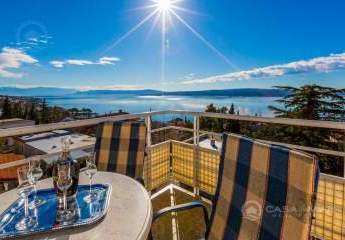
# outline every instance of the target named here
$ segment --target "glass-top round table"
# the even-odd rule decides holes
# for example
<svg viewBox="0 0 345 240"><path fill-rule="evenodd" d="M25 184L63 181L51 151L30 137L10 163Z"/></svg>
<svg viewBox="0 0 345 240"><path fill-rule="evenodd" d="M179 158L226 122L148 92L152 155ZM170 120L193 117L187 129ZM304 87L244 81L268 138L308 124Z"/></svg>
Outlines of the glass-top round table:
<svg viewBox="0 0 345 240"><path fill-rule="evenodd" d="M102 221L97 224L76 229L64 230L52 233L36 235L33 237L36 239L76 240L95 239L110 240L110 239L133 240L146 240L150 230L152 218L152 206L149 194L143 186L138 182L126 176L114 173L104 172L98 172L93 179L93 183L105 183L110 184L112 188L107 215ZM18 198L16 189L0 194L0 213L10 206L10 204ZM40 181L37 185L38 189L53 188L53 182L51 178ZM89 180L86 174L80 173L79 184L88 184ZM29 237L26 239L33 239Z"/></svg>

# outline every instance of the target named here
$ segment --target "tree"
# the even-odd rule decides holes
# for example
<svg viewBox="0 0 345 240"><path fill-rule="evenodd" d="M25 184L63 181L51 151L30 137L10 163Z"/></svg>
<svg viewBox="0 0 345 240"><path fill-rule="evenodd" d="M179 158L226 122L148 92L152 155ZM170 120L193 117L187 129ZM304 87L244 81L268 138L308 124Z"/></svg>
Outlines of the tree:
<svg viewBox="0 0 345 240"><path fill-rule="evenodd" d="M2 111L2 118L11 118L12 116L12 109L9 98L10 97L6 96L3 102Z"/></svg>
<svg viewBox="0 0 345 240"><path fill-rule="evenodd" d="M40 123L48 123L49 113L48 107L45 99L43 99L41 107L41 114Z"/></svg>
<svg viewBox="0 0 345 240"><path fill-rule="evenodd" d="M229 123L230 121L229 131L233 133L240 133L240 122L237 120L230 120ZM229 110L229 114L230 114L234 115L235 113L235 108L233 103L232 103L230 108Z"/></svg>
<svg viewBox="0 0 345 240"><path fill-rule="evenodd" d="M22 104L19 102L16 102L12 103L12 109L11 114L12 116L10 117L18 118L22 118L23 116L22 108Z"/></svg>
<svg viewBox="0 0 345 240"><path fill-rule="evenodd" d="M219 123L218 119L213 118L201 117L200 120L200 127L206 130L214 132L219 132L221 131L223 127L219 125ZM212 103L207 106L206 107L205 112L217 113L220 110Z"/></svg>
<svg viewBox="0 0 345 240"><path fill-rule="evenodd" d="M345 99L343 95L345 91L344 89L338 89L316 85L306 85L298 88L282 86L277 88L287 91L288 95L277 101L283 108L272 106L268 107L275 112L276 117L283 117L303 119L314 120L319 120L342 121L345 119ZM271 140L295 144L305 146L343 151L342 140L343 134L332 130L316 128L274 125L266 125L255 132L253 137ZM320 164L323 172L338 174L342 174L340 169L344 167L333 157L320 156Z"/></svg>
<svg viewBox="0 0 345 240"><path fill-rule="evenodd" d="M31 105L31 106L29 114L29 118L30 120L34 120L37 125L39 122L39 120L37 114L36 104L33 102Z"/></svg>
<svg viewBox="0 0 345 240"><path fill-rule="evenodd" d="M24 111L23 118L27 120L29 119L30 108L29 104L25 103L24 107Z"/></svg>
<svg viewBox="0 0 345 240"><path fill-rule="evenodd" d="M219 118L209 118L201 117L200 120L200 128L208 130L214 132L229 132L238 133L240 132L240 128L239 121L235 120L230 120ZM211 104L207 106L205 112L219 113L226 114L234 114L235 112L235 108L233 104L231 105L230 109L226 107L217 107L213 104L211 102Z"/></svg>
<svg viewBox="0 0 345 240"><path fill-rule="evenodd" d="M345 89L338 89L316 85L306 85L299 88L284 86L279 86L275 88L286 90L289 94L276 102L284 105L284 109L279 108L274 106L269 106L270 109L274 111L275 115L278 117L284 117L305 119L314 120L327 120L338 121L344 119L345 111L344 107L345 105L345 100L343 94L345 93Z"/></svg>
<svg viewBox="0 0 345 240"><path fill-rule="evenodd" d="M235 108L233 103L232 102L230 109L229 110L229 114L235 114Z"/></svg>
<svg viewBox="0 0 345 240"><path fill-rule="evenodd" d="M72 115L75 115L79 113L79 109L77 108L72 108L68 109L69 113L70 111Z"/></svg>

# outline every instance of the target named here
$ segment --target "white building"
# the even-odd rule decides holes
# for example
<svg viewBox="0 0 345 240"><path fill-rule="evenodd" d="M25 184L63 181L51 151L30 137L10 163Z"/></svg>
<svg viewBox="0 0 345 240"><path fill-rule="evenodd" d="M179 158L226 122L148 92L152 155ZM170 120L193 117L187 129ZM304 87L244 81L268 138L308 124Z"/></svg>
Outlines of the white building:
<svg viewBox="0 0 345 240"><path fill-rule="evenodd" d="M52 154L61 152L62 148L62 139L68 137L69 137L71 141L70 144L70 148L73 155L78 155L78 158L83 156L83 155L87 156L86 152L80 149L88 148L95 143L95 138L84 134L74 133L64 130L55 130L55 131L37 134L33 135L29 135L18 138L18 142L20 142L22 146L22 150L23 154L27 157L35 155ZM73 149L78 149L77 151L73 151Z"/></svg>
<svg viewBox="0 0 345 240"><path fill-rule="evenodd" d="M202 139L199 143L199 146L203 148L214 150L216 150L220 151L222 147L222 142L218 140L216 140L212 141L212 140L208 138L203 140Z"/></svg>
<svg viewBox="0 0 345 240"><path fill-rule="evenodd" d="M22 127L31 126L35 125L35 121L30 120L26 120L18 118L14 118L10 119L6 119L0 120L0 129L5 129ZM1 152L4 153L7 151L11 152L13 150L12 147L14 147L15 143L14 139L11 137L8 137L0 139L1 148Z"/></svg>
<svg viewBox="0 0 345 240"><path fill-rule="evenodd" d="M31 120L26 120L18 118L14 118L10 119L6 119L0 120L0 129L16 128L20 127L31 126L35 125L35 121Z"/></svg>

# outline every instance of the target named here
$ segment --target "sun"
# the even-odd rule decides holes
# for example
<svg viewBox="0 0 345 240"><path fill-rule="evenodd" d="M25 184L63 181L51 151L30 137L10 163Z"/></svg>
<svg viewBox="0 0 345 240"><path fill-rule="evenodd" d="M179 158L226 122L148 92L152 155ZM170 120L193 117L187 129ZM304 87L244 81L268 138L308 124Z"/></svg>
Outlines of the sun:
<svg viewBox="0 0 345 240"><path fill-rule="evenodd" d="M167 11L171 10L173 8L173 4L172 0L158 0L156 1L157 7L159 10L160 11L166 12Z"/></svg>
<svg viewBox="0 0 345 240"><path fill-rule="evenodd" d="M106 52L107 52L126 40L127 38L139 29L146 23L152 19L154 19L151 28L150 33L160 21L161 39L161 80L163 83L165 78L165 74L166 60L167 50L169 46L168 31L170 26L174 27L173 19L182 24L185 27L198 39L213 52L230 66L235 69L237 69L229 59L219 50L214 46L200 33L195 29L186 21L180 15L181 12L194 14L198 14L197 12L187 9L180 5L187 0L147 0L150 4L134 9L137 10L150 10L150 12L138 23L121 36L106 49L102 54L104 56Z"/></svg>

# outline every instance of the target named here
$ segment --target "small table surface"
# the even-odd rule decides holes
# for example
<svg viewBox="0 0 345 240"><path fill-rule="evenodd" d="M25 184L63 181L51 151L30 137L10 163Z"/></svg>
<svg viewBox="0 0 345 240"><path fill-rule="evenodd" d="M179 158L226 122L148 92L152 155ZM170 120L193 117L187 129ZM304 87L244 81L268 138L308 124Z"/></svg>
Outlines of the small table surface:
<svg viewBox="0 0 345 240"><path fill-rule="evenodd" d="M35 239L80 240L92 239L109 240L113 239L126 240L146 239L150 230L152 218L152 206L150 196L144 187L138 182L126 176L114 173L104 172L98 172L93 179L93 183L106 183L112 185L112 190L107 215L102 221L95 225L83 227L79 229L74 229L58 231L54 233L35 235L34 238ZM6 210L18 197L16 189L0 194L0 212ZM51 178L38 182L37 189L53 188L53 182ZM89 178L81 172L79 182L81 184L89 184ZM34 239L28 237L25 239Z"/></svg>

